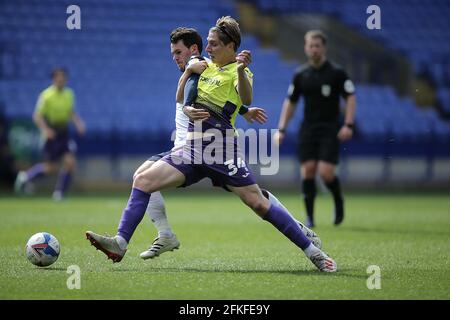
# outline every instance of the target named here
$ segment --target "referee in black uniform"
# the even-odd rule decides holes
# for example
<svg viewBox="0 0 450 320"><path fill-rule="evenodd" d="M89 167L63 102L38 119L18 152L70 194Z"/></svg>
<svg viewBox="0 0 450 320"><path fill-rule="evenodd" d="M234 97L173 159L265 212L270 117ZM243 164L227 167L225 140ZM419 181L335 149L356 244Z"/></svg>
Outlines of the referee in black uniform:
<svg viewBox="0 0 450 320"><path fill-rule="evenodd" d="M286 128L295 111L296 105L302 95L305 101L304 119L299 132L299 157L301 164L302 187L307 216L307 227L314 227L314 202L316 194L315 176L318 170L321 177L332 194L335 204L335 211L334 224L339 225L344 219L344 204L339 180L335 173L339 158L339 142L351 139L353 135L354 117L356 105L354 85L344 70L326 59L326 45L327 39L324 33L319 30L311 30L305 34L305 53L309 62L297 70L288 91L288 95L284 102L279 121L278 131L274 137L276 143L281 144L284 138ZM340 96L345 99L346 103L344 123L340 121Z"/></svg>

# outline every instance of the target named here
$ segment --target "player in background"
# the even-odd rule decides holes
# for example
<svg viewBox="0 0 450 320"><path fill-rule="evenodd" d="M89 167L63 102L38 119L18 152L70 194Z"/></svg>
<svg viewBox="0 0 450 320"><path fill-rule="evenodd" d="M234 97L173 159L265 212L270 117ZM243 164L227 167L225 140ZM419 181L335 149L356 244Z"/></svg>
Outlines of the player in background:
<svg viewBox="0 0 450 320"><path fill-rule="evenodd" d="M353 135L356 104L354 85L344 70L328 60L326 54L326 45L327 39L324 33L318 30L311 30L305 34L305 53L309 62L297 70L288 91L288 95L283 104L278 127L278 131L274 136L275 142L281 144L285 136L285 131L295 111L297 103L301 95L305 98L304 119L299 132L299 158L301 165L302 188L307 216L307 227L314 227L314 202L316 195L315 177L318 172L333 196L335 207L334 225L339 225L344 220L344 203L339 180L335 173L339 158L339 142L351 139ZM340 99L341 95L346 101L344 125L340 125Z"/></svg>
<svg viewBox="0 0 450 320"><path fill-rule="evenodd" d="M69 132L69 125L72 121L79 135L85 135L85 124L75 111L75 98L72 89L66 87L67 77L67 72L62 68L57 68L51 73L53 84L40 93L33 117L33 121L39 129L44 140L43 153L43 162L35 165L26 171L22 171L18 173L15 184L15 189L18 194L27 190L27 185L40 176L56 173L58 169L58 162L62 159L62 164L52 198L56 201L62 200L71 182L76 166L76 144L71 138Z"/></svg>
<svg viewBox="0 0 450 320"><path fill-rule="evenodd" d="M272 224L302 250L320 271L335 272L337 267L334 261L312 243L304 233L298 223L284 207L270 202L262 193L251 172L243 161L244 157L237 145L237 138L224 140L222 151L232 150L232 163L223 160L230 155L225 151L221 160L210 163L209 159L203 159L198 165L195 157L199 154L204 156L204 150L210 145L206 130L216 128L222 138L226 130L233 130L235 118L242 104L250 105L252 100L252 74L247 67L251 62L251 53L245 50L236 55L241 39L239 27L236 21L230 17L222 17L217 21L216 26L211 28L208 37L208 45L206 49L212 61L204 71L198 85L198 94L194 108L205 114L196 123L190 118L186 144L160 159L150 168L135 176L129 201L122 215L116 237L105 237L90 231L85 232L88 240L115 262L121 261L126 252L128 244L137 226L143 217L152 193L164 189L176 187L186 187L207 177L220 183L239 196L243 202L262 218Z"/></svg>
<svg viewBox="0 0 450 320"><path fill-rule="evenodd" d="M174 61L183 74L180 78L176 98L176 115L175 120L176 126L174 148L182 146L186 141L189 119L183 112L183 106L190 106L194 101L197 95L197 86L199 75L207 66L203 63L197 63L201 61L207 61L208 59L201 56L202 50L202 41L201 37L195 29L182 27L176 29L171 32L170 39L171 52ZM168 220L163 195L159 192L155 192L150 199L147 209L147 213L153 223L158 231L158 235L148 249L140 254L141 259L147 259L156 257L165 252L179 248L180 243ZM248 108L242 105L239 112L249 123L257 122L261 124L267 120L264 110L260 108ZM149 168L158 160L172 151L168 151L153 156L137 169L134 176ZM304 231L318 247L321 247L320 238L313 232L299 222ZM263 190L264 195L272 201L279 203L278 199L268 191ZM185 73L187 64L189 64L189 70Z"/></svg>

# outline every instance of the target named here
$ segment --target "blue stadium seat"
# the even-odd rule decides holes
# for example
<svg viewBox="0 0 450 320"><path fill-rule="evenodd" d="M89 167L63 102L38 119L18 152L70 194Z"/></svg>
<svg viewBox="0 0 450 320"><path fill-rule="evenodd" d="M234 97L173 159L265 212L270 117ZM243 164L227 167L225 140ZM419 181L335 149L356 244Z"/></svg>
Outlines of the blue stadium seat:
<svg viewBox="0 0 450 320"><path fill-rule="evenodd" d="M168 41L168 33L177 26L195 26L205 39L209 28L222 15L233 11L232 2L221 1L206 3L202 0L183 1L131 0L125 2L118 0L108 0L107 4L86 0L76 1L82 8L82 31L68 31L60 14L65 11L65 2L50 0L20 0L7 2L0 7L0 38L15 42L21 50L16 59L19 63L18 80L0 80L0 100L5 100L8 114L31 116L38 95L49 83L49 72L55 65L66 66L69 72L69 85L75 90L78 110L92 131L108 132L116 129L125 136L127 132L173 130L175 117L174 98L176 83L180 73L171 60ZM395 10L383 10L386 31L381 35L389 44L406 50L417 66L433 56L432 73L439 83L445 84L450 78L446 70L449 64L449 33L435 33L433 38L428 37L432 29L449 27L449 21L442 15L450 13L446 1L425 5L420 1L392 3L388 1L380 0L380 6L410 6L417 22L410 16L397 15ZM391 132L399 137L407 136L428 135L431 129L442 135L450 132L449 126L439 119L435 111L422 112L410 99L402 99L389 87L357 84L358 110L356 116L359 131L362 135L379 136ZM241 47L252 50L254 59L251 68L255 76L253 105L266 108L270 120L263 128L276 128L283 101L297 65L283 61L277 50L262 48L255 37L244 34ZM349 0L332 1L322 0L293 1L289 0L254 0L262 9L283 12L292 12L296 11L334 14L350 25L361 26L360 20L366 17L365 9L369 1L356 2ZM287 132L295 134L304 114L302 99ZM428 17L433 17L437 25L423 34L417 30ZM441 89L438 98L450 109L450 94L448 89ZM237 125L245 128L251 127L240 117Z"/></svg>

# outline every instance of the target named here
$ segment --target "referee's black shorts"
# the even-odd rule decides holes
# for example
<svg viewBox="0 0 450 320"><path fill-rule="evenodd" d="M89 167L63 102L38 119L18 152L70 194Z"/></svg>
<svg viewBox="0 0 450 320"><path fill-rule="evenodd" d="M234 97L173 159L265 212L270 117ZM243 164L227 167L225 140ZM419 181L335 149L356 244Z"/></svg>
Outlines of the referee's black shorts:
<svg viewBox="0 0 450 320"><path fill-rule="evenodd" d="M298 156L301 163L311 160L322 161L334 164L338 164L339 160L339 150L340 144L337 136L340 128L339 123L326 123L310 124L303 122L299 131L298 146Z"/></svg>

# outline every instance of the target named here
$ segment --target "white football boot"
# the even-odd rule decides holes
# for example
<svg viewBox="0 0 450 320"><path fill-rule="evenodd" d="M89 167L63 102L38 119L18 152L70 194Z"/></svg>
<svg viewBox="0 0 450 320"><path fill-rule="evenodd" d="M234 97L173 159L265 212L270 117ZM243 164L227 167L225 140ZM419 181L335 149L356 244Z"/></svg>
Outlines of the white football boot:
<svg viewBox="0 0 450 320"><path fill-rule="evenodd" d="M100 250L107 255L108 259L111 259L115 263L121 261L127 250L122 250L119 246L115 238L113 237L107 237L99 235L91 231L87 231L86 236L93 246Z"/></svg>
<svg viewBox="0 0 450 320"><path fill-rule="evenodd" d="M302 223L299 221L297 221L302 231L306 236L313 244L313 245L319 249L323 248L322 247L322 243L321 240L317 234L313 231L307 227Z"/></svg>
<svg viewBox="0 0 450 320"><path fill-rule="evenodd" d="M175 234L173 234L172 237L165 237L161 236L156 238L153 242L149 249L145 251L140 254L140 257L145 260L154 258L165 252L170 251L174 251L172 250L177 249L180 247L180 243Z"/></svg>
<svg viewBox="0 0 450 320"><path fill-rule="evenodd" d="M325 272L336 272L337 270L337 265L335 261L324 252L320 250L311 255L310 259L311 261L320 271Z"/></svg>

